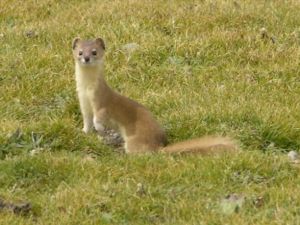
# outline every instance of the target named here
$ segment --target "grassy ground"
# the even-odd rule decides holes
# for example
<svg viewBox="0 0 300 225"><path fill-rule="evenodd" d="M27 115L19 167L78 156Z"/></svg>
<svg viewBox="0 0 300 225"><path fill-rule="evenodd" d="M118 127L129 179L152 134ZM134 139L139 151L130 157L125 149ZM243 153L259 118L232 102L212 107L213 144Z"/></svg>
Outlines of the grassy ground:
<svg viewBox="0 0 300 225"><path fill-rule="evenodd" d="M56 1L52 0L34 1L1 0L0 5L0 166L0 198L10 202L31 202L33 209L27 216L15 215L9 210L1 210L0 224L58 224L102 224L300 224L300 183L299 168L287 160L286 152L300 149L300 2L291 0L265 1L261 0L233 1L165 1L161 0L97 1ZM76 97L71 42L76 35L85 38L103 37L107 44L106 67L106 78L113 88L147 106L166 129L170 142L182 140L207 134L227 134L240 141L243 151L239 155L205 158L198 156L171 156L161 155L127 156L102 145L95 135L84 135L81 131L82 123ZM238 199L228 203L224 198L235 192ZM125 47L129 42L139 46L134 52ZM240 203L239 210L233 210Z"/></svg>

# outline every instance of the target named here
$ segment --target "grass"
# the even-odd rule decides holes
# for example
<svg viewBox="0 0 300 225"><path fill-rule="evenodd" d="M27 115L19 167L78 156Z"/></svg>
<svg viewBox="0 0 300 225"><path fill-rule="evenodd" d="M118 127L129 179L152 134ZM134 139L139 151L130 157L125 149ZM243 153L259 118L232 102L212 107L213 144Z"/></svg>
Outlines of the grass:
<svg viewBox="0 0 300 225"><path fill-rule="evenodd" d="M249 1L179 1L146 0L114 1L58 1L50 0L38 1L28 0L23 2L2 0L0 4L0 164L0 198L10 202L30 201L34 210L27 216L16 215L7 211L1 211L0 224L58 224L118 224L300 224L299 168L287 160L286 152L300 149L300 69L300 5L298 1ZM171 143L208 134L226 134L235 138L241 143L242 153L237 155L217 157L150 155L140 156L127 156L102 145L95 135L84 135L81 131L82 123L75 91L74 70L71 48L72 39L77 36L84 38L103 37L107 45L106 62L106 79L113 88L147 106L166 129ZM245 197L244 203L237 213L225 213L221 203L225 196L234 193ZM139 48L131 53L123 47L129 43L137 43ZM262 38L261 28L267 28L267 37Z"/></svg>

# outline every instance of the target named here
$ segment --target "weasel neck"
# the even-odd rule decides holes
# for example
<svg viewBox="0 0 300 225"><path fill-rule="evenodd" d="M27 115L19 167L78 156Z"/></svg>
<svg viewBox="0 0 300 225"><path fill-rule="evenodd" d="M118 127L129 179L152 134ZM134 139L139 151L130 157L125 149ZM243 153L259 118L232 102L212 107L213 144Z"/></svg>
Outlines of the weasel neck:
<svg viewBox="0 0 300 225"><path fill-rule="evenodd" d="M104 88L108 88L108 87L104 78L104 68L102 60L99 64L90 66L83 66L78 63L75 64L75 72L76 78L77 90L79 91L83 89L87 89Z"/></svg>

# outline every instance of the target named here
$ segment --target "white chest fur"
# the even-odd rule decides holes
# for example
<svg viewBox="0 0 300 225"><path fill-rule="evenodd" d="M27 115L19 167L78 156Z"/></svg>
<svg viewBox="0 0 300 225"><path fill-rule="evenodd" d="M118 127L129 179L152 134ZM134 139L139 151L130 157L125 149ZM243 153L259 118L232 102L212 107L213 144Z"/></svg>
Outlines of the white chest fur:
<svg viewBox="0 0 300 225"><path fill-rule="evenodd" d="M87 68L77 65L76 66L76 72L75 70L76 77L76 81L77 91L82 91L84 92L88 90L94 89L96 88L98 84L99 76L101 76L101 72L100 68L96 67L89 68L88 66Z"/></svg>
<svg viewBox="0 0 300 225"><path fill-rule="evenodd" d="M87 133L88 132L92 130L93 124L93 119L95 112L95 106L93 103L95 100L96 95L96 91L99 85L100 79L101 81L102 71L102 67L101 65L97 66L83 66L76 64L75 70L76 82L77 91L80 105L80 108L82 113L84 125L83 131Z"/></svg>

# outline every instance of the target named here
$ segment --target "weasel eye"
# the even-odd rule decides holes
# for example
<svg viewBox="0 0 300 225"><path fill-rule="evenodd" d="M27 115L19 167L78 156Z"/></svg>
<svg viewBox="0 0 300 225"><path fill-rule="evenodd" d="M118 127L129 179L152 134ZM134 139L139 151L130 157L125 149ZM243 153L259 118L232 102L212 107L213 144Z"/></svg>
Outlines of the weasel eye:
<svg viewBox="0 0 300 225"><path fill-rule="evenodd" d="M96 50L92 50L92 53L94 56L97 55L97 51Z"/></svg>
<svg viewBox="0 0 300 225"><path fill-rule="evenodd" d="M83 51L81 49L78 54L79 54L79 56L83 55Z"/></svg>

